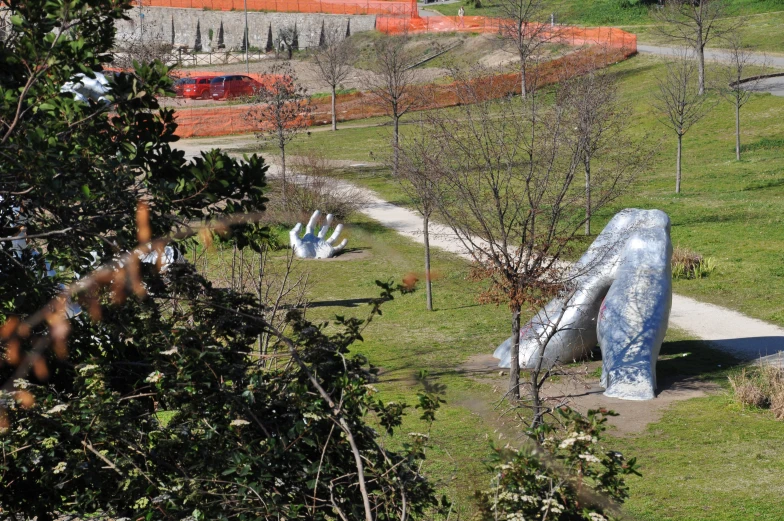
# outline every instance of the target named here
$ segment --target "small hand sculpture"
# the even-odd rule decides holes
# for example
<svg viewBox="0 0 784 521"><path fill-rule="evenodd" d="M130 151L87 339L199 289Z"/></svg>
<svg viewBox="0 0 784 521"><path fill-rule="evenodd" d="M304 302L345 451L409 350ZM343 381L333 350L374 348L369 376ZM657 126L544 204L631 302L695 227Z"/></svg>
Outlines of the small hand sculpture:
<svg viewBox="0 0 784 521"><path fill-rule="evenodd" d="M305 229L305 235L300 238L299 233L302 227L301 223L297 223L294 228L290 231L290 243L298 258L311 258L320 259L332 257L343 249L347 243L346 239L342 240L338 245L332 246L339 236L343 228L343 224L338 224L330 237L325 240L326 235L333 220L333 214L327 215L325 225L320 228L318 235L314 235L313 230L320 216L320 211L316 210L312 215Z"/></svg>

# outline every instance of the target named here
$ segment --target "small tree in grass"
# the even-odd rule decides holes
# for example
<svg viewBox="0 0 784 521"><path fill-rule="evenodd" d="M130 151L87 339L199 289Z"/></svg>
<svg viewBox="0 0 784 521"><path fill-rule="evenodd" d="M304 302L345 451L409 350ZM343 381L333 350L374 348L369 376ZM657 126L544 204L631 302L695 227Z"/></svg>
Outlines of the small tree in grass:
<svg viewBox="0 0 784 521"><path fill-rule="evenodd" d="M735 33L742 27L745 21L742 17L728 17L730 5L729 0L667 0L662 8L654 11L654 15L661 24L655 28L659 33L677 44L691 49L697 61L697 78L699 95L705 94L706 77L705 70L705 48L710 42L718 40L726 35Z"/></svg>
<svg viewBox="0 0 784 521"><path fill-rule="evenodd" d="M677 139L676 166L676 181L675 192L679 194L681 190L682 166L682 144L684 135L689 131L692 126L702 119L711 107L707 98L701 94L699 84L694 81L698 74L698 70L693 59L684 49L676 58L668 60L665 72L658 80L658 91L654 96L654 103L661 115L660 121L676 135Z"/></svg>
<svg viewBox="0 0 784 521"><path fill-rule="evenodd" d="M322 23L321 35L323 40L313 54L313 70L319 78L330 86L331 96L332 131L337 130L336 123L336 92L337 86L343 83L352 74L352 65L356 58L356 50L351 41L343 37L338 28L325 28Z"/></svg>
<svg viewBox="0 0 784 521"><path fill-rule="evenodd" d="M522 311L538 309L556 293L569 290L565 267L559 260L573 249L576 236L585 223L584 203L574 185L581 162L570 126L569 102L543 105L533 90L522 104L519 99L492 94L494 88L506 88L487 79L487 74L480 70L478 75L457 75L455 87L459 109L428 113L429 127L426 131L437 144L439 181L436 201L439 213L475 261L475 275L491 283L482 297L484 301L508 304L511 312L511 362L509 394L515 400L520 398L519 347ZM592 199L594 212L620 195L636 172L637 164L631 163L598 171ZM545 410L539 392L548 373L540 367L531 372L530 394L533 424L541 423ZM539 347L541 354L546 346L545 340Z"/></svg>
<svg viewBox="0 0 784 521"><path fill-rule="evenodd" d="M512 45L520 60L519 66L522 98L526 97L530 88L527 82L526 75L532 60L536 58L545 44L552 39L555 34L555 30L543 21L548 13L544 0L501 0L497 5L500 16L499 36Z"/></svg>
<svg viewBox="0 0 784 521"><path fill-rule="evenodd" d="M310 99L305 88L298 83L296 75L291 67L285 64L281 64L273 67L270 72L270 80L262 84L251 100L251 105L245 117L252 122L260 139L268 139L274 143L280 151L282 185L283 189L283 203L286 207L287 183L286 158L285 147L290 142L304 129L308 126L311 112Z"/></svg>
<svg viewBox="0 0 784 521"><path fill-rule="evenodd" d="M740 121L741 109L750 99L752 93L759 84L760 79L756 77L743 81L751 67L765 67L764 59L761 63L752 51L744 45L740 36L736 33L731 33L724 38L724 45L729 56L725 63L720 64L721 72L720 77L722 83L717 90L722 97L732 103L735 113L735 140L736 160L741 161L741 138Z"/></svg>
<svg viewBox="0 0 784 521"><path fill-rule="evenodd" d="M431 260L430 249L430 219L437 206L437 194L438 190L440 157L436 142L429 136L424 121L420 121L417 133L402 139L399 154L399 167L397 179L405 193L423 218L423 235L425 255L425 273L426 307L429 312L433 310Z"/></svg>
<svg viewBox="0 0 784 521"><path fill-rule="evenodd" d="M593 183L592 174L592 164L594 157L626 154L635 147L625 137L625 132L628 126L630 112L620 106L617 96L617 81L615 75L599 70L593 70L585 74L563 81L563 87L559 91L559 103L564 104L568 111L569 125L573 130L573 139L570 139L575 153L583 168L585 180L585 235L591 235L591 217L593 213L591 195ZM634 153L628 157L639 158L639 154Z"/></svg>
<svg viewBox="0 0 784 521"><path fill-rule="evenodd" d="M371 73L368 78L368 83L375 101L393 120L393 137L392 141L393 163L393 175L398 175L399 135L400 118L419 105L420 100L413 87L415 78L413 67L417 62L417 55L405 46L408 41L407 35L402 36L390 36L376 39L373 46L374 56L370 69Z"/></svg>

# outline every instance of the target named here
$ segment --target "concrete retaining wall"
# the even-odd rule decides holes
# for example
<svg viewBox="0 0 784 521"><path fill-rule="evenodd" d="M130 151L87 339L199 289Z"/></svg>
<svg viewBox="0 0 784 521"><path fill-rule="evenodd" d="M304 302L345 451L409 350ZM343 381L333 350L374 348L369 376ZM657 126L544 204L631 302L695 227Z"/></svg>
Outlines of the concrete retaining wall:
<svg viewBox="0 0 784 521"><path fill-rule="evenodd" d="M138 39L143 31L145 39L172 42L172 22L174 26L174 45L192 48L195 43L197 22L200 23L201 40L204 51L217 50L219 28L222 20L224 31L224 44L226 50L237 50L241 48L245 23L245 13L240 11L220 11L153 7L133 8L127 13L132 20L117 22L118 40ZM332 15L328 14L248 12L248 25L250 46L264 50L271 27L273 42L277 42L280 29L292 29L296 23L299 36L299 48L302 49L318 45L323 23L325 31L330 29L345 34L348 25L352 33L373 30L375 26L375 15ZM208 35L211 28L213 32L213 38L211 43Z"/></svg>

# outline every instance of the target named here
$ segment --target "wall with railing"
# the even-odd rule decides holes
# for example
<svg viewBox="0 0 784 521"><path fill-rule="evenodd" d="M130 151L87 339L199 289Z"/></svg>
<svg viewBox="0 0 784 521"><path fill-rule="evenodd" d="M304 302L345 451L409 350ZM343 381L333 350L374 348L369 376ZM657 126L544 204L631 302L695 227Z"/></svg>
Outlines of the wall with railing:
<svg viewBox="0 0 784 521"><path fill-rule="evenodd" d="M381 14L391 16L406 16L418 18L418 11L416 1L382 0L246 0L248 11L264 11L339 14L347 15L374 14ZM246 8L244 0L142 0L142 5L154 7L187 8L226 11L242 11Z"/></svg>

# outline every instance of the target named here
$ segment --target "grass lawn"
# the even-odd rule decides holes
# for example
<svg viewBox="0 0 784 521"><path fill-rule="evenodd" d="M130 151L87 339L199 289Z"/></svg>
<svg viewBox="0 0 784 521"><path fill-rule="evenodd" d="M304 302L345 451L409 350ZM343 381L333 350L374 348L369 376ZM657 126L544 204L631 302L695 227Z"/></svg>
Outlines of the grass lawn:
<svg viewBox="0 0 784 521"><path fill-rule="evenodd" d="M654 44L670 44L654 32L655 19L652 15L653 10L639 2L629 2L630 6L621 8L621 0L559 0L552 3L549 10L555 14L557 22L568 25L597 26L618 26L639 36L639 43ZM781 29L784 18L784 3L780 0L729 0L731 15L747 17L747 25L742 30L746 43L761 51L784 53L784 33ZM477 9L472 6L464 6L467 15L490 16L500 16L495 1L483 2L483 8ZM445 5L426 7L446 15L455 16L461 4L455 3ZM710 47L721 47L721 42L713 42Z"/></svg>
<svg viewBox="0 0 784 521"><path fill-rule="evenodd" d="M473 514L472 491L486 486L490 478L484 466L491 441L516 444L520 431L514 424L501 422L494 407L500 399L505 379L494 373L482 376L461 367L471 356L490 353L507 334L509 319L506 308L477 304L476 297L481 285L467 280L468 264L453 255L434 250L433 265L438 277L434 283L435 312L426 313L423 290L384 304L382 317L377 317L364 333L365 341L354 346L353 352L365 354L381 371L377 386L380 400L416 403L416 393L421 387L416 375L425 368L433 384L441 385L446 402L439 411L431 435L432 444L424 470L453 502L461 518ZM605 446L639 458L644 477L631 479L632 494L624 510L632 520L701 519L745 520L758 511L764 520L773 512L775 495L784 488L784 472L773 472L784 465L784 452L772 439L782 428L767 411L742 411L721 394L678 403L661 419L638 435L608 438ZM346 231L353 260L301 261L295 264L295 273L308 272L309 318L326 321L337 314L364 317L367 299L378 295L374 280L401 279L405 274L421 272L423 247L365 218L357 217L349 221ZM737 361L671 330L662 349L658 370L662 382L690 378L723 384ZM392 448L405 441L408 432L422 432L426 427L412 408L398 436L384 439ZM754 485L758 472L764 487ZM282 262L282 253L277 253L272 262ZM285 237L285 227L277 231Z"/></svg>
<svg viewBox="0 0 784 521"><path fill-rule="evenodd" d="M639 56L612 67L621 76L621 98L632 110L632 132L650 141L656 152L650 170L642 176L626 197L596 217L596 231L619 209L625 207L660 208L671 216L673 244L690 248L717 261L717 270L709 277L698 280L677 280L675 286L677 292L709 302L739 310L751 316L784 325L784 171L784 98L764 94L756 95L742 111L742 141L746 149L740 162L734 160L734 114L730 105L722 101L684 137L683 189L680 195L674 194L675 139L657 121L657 114L650 102L656 90L656 79L663 71L662 60L649 56ZM315 150L330 158L366 162L385 157L389 149L391 126L383 125L366 128L348 128L336 132L315 132L294 141L287 150L293 155ZM382 197L399 204L406 204L406 198L386 168L364 168L343 170L344 177L378 192ZM414 125L403 125L402 133L415 131ZM373 123L384 122L378 117Z"/></svg>
<svg viewBox="0 0 784 521"><path fill-rule="evenodd" d="M675 403L656 424L651 424L643 434L616 439L614 446L626 454L637 456L642 476L629 479L631 498L624 509L630 517L642 521L699 521L761 520L776 521L782 519L781 500L784 489L784 455L781 448L782 423L772 420L769 413L742 409L725 395L718 395Z"/></svg>
<svg viewBox="0 0 784 521"><path fill-rule="evenodd" d="M673 242L717 259L718 269L706 279L675 282L676 291L784 325L784 228L784 99L757 94L743 111L742 130L745 149L743 161L735 162L732 109L721 103L684 138L684 193L674 195L674 141L657 122L650 102L663 66L658 58L641 56L612 67L621 77L622 97L632 110L633 133L648 138L657 151L650 169L622 201L596 218L596 231L621 207L661 208L671 214ZM472 355L489 353L505 336L509 327L506 309L475 303L479 284L466 281L467 265L453 256L435 250L433 265L440 278L434 283L436 312L425 313L423 291L386 303L383 315L367 329L364 342L355 348L382 369L378 388L382 399L415 403L418 370L425 368L443 389L446 401L432 432L433 445L425 469L465 515L471 514L471 491L486 486L489 478L483 464L489 440L520 438L514 426L501 423L494 408L502 388L459 368ZM644 521L781 519L781 495L784 490L784 451L779 443L783 426L767 411L742 409L731 401L724 390L710 395L673 404L662 417L639 434L609 438L605 446L638 457L643 477L630 479L631 497L623 509L627 519ZM351 261L304 261L297 266L310 272L311 317L325 319L334 314L363 315L364 300L378 294L372 281L422 271L422 248L366 219L356 218L347 229L350 247L362 250L365 256ZM661 378L710 380L726 388L726 375L737 363L725 355L670 330L657 368ZM314 132L293 142L287 150L293 155L316 150L330 158L366 162L387 155L391 128L383 125L365 128L346 128L337 132ZM386 199L406 205L405 198L384 167L347 168L338 174L377 191ZM424 426L412 410L401 432L421 432ZM414 126L404 125L403 133L414 131ZM394 445L404 440L398 437L387 442Z"/></svg>

